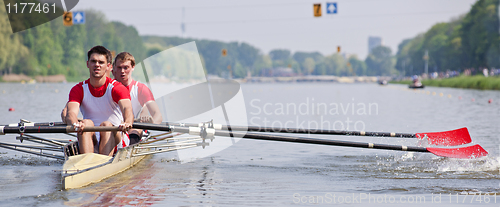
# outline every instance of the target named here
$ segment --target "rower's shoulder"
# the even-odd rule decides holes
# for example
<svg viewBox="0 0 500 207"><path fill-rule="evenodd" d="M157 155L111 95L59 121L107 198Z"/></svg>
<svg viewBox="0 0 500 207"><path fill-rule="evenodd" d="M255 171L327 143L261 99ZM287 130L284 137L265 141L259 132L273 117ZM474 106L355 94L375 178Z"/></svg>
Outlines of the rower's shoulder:
<svg viewBox="0 0 500 207"><path fill-rule="evenodd" d="M76 86L83 86L83 84L88 84L90 80L91 79L88 79L77 83L77 84L74 85Z"/></svg>
<svg viewBox="0 0 500 207"><path fill-rule="evenodd" d="M76 84L72 87L72 90L83 90L83 85L84 83L88 83L89 80L84 80L86 81L82 81Z"/></svg>
<svg viewBox="0 0 500 207"><path fill-rule="evenodd" d="M106 84L110 84L114 87L118 87L122 86L125 87L124 85L115 79L112 79L108 77L106 79Z"/></svg>
<svg viewBox="0 0 500 207"><path fill-rule="evenodd" d="M119 100L123 98L127 98L127 96L129 100L130 98L129 90L123 84L118 81L109 78L109 82L110 80L113 87L111 92L113 96L118 96L122 98L117 98L117 100Z"/></svg>
<svg viewBox="0 0 500 207"><path fill-rule="evenodd" d="M150 88L146 85L138 81L137 80L137 84L138 88L145 88L149 89Z"/></svg>

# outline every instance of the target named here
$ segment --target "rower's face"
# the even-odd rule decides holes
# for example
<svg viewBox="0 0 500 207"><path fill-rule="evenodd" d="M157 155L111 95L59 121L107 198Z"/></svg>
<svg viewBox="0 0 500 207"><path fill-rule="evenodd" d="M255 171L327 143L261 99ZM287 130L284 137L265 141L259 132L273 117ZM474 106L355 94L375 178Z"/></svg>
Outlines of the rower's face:
<svg viewBox="0 0 500 207"><path fill-rule="evenodd" d="M98 53L93 53L87 62L87 66L89 69L90 75L91 77L100 78L106 75L106 74L111 66L111 65L107 60L105 55L97 54Z"/></svg>
<svg viewBox="0 0 500 207"><path fill-rule="evenodd" d="M116 60L115 64L112 71L115 78L118 81L127 86L132 79L132 77L131 76L134 69L134 67L132 67L131 62L130 60L123 61L121 60Z"/></svg>

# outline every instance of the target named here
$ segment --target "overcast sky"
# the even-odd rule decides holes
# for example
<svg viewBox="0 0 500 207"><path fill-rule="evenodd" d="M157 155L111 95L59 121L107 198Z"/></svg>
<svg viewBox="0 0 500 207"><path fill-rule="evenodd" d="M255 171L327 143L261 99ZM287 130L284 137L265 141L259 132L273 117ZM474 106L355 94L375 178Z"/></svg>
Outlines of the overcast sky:
<svg viewBox="0 0 500 207"><path fill-rule="evenodd" d="M235 41L248 43L260 49L266 54L273 49L288 49L292 51L321 52L324 56L336 52L337 45L341 47L343 53L356 54L364 60L368 52L368 36L381 36L384 45L391 47L392 51L396 54L397 46L402 40L413 37L427 30L433 25L439 22L446 22L467 12L476 0L348 0L328 1L337 3L338 14L326 14L325 7L327 1L299 0L188 0L181 1L177 0L81 0L73 11L92 8L103 12L109 20L122 22L136 27L141 35L181 36L193 38L217 40L226 42ZM313 17L313 3L322 3L323 17ZM182 33L181 24L185 21L185 34Z"/></svg>

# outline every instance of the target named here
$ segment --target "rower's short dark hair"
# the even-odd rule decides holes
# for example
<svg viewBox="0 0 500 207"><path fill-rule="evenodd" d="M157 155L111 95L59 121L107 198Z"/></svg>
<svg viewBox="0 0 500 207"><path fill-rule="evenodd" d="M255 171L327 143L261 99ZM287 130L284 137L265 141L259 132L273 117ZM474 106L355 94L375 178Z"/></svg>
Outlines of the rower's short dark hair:
<svg viewBox="0 0 500 207"><path fill-rule="evenodd" d="M88 59L86 60L89 60L91 55L94 53L100 54L105 56L108 63L112 63L112 55L110 51L103 46L97 45L99 46L95 46L88 51L87 56L88 54Z"/></svg>
<svg viewBox="0 0 500 207"><path fill-rule="evenodd" d="M115 66L116 62L119 60L123 62L129 61L131 62L131 66L134 67L135 65L135 60L134 56L127 52L122 52L120 53L116 56L114 61L113 66Z"/></svg>

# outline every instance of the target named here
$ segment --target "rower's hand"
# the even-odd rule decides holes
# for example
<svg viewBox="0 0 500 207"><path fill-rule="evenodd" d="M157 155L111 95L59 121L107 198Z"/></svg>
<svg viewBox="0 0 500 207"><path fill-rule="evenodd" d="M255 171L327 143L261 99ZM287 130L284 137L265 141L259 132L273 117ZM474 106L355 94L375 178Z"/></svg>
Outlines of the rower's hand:
<svg viewBox="0 0 500 207"><path fill-rule="evenodd" d="M139 122L144 123L153 123L153 117L151 116L141 116Z"/></svg>
<svg viewBox="0 0 500 207"><path fill-rule="evenodd" d="M85 127L85 125L83 121L79 120L78 122L73 123L74 130L80 134L82 134Z"/></svg>
<svg viewBox="0 0 500 207"><path fill-rule="evenodd" d="M126 132L132 128L132 124L124 122L125 123L123 123L119 125L119 129L124 132Z"/></svg>

